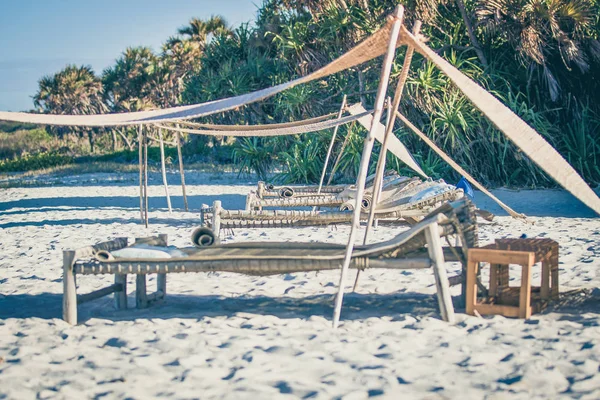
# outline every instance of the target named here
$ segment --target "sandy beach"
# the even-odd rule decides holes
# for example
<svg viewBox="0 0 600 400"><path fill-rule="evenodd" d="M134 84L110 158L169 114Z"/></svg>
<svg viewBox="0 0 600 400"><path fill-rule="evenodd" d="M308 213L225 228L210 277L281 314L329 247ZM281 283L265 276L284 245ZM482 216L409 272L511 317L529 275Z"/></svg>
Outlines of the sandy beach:
<svg viewBox="0 0 600 400"><path fill-rule="evenodd" d="M362 275L357 293L346 295L340 329L331 329L333 301L339 278L339 272L309 273L267 277L251 277L226 273L168 275L167 301L143 310L135 310L135 284L130 276L129 310L115 311L112 296L79 307L79 325L71 326L62 321L62 251L121 236L137 237L168 233L170 244L187 247L192 229L199 224L199 207L219 199L227 209L243 209L247 192L256 184L250 179L237 179L235 175L187 173L190 212L185 212L176 174L170 175L174 213L168 213L159 174L152 174L150 182L150 229L141 226L136 174L98 174L56 178L38 177L46 185L0 189L0 399L100 398L203 398L264 399L268 398L361 399L369 398L490 399L570 398L591 399L600 398L600 275L600 221L592 212L565 192L556 190L517 191L499 190L493 192L517 211L530 215L531 225L510 218L478 193L476 204L499 215L492 223L481 221L480 238L482 245L504 237L548 237L560 242L560 269L561 301L527 321L500 317L471 318L458 308L455 326L441 321L436 303L434 279L431 270L403 271L368 271ZM223 241L320 241L345 244L350 227L341 225L336 227L236 230L225 234ZM77 280L79 294L111 284L113 276L82 276ZM392 238L402 228L380 225L371 237L374 242ZM450 277L460 270L459 264L446 264ZM532 282L539 286L540 272L536 267ZM354 279L354 271L346 283L349 292ZM452 295L459 296L459 287L453 287ZM155 285L155 276L149 277L149 286Z"/></svg>

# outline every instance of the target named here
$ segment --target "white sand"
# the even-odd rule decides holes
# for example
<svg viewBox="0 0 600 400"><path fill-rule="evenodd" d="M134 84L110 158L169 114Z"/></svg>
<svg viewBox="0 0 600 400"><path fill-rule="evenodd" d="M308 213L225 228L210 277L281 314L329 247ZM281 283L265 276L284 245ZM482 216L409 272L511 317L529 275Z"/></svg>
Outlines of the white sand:
<svg viewBox="0 0 600 400"><path fill-rule="evenodd" d="M458 324L451 326L439 320L432 271L369 271L361 277L359 293L346 295L340 329L331 329L332 302L338 281L338 273L309 273L268 277L250 277L226 273L169 275L167 301L145 310L134 309L134 283L130 279L129 310L115 311L112 296L79 307L80 326L70 326L61 320L62 292L61 251L121 236L137 237L167 232L171 244L187 246L192 228L198 223L198 212L168 214L158 176L152 176L151 207L151 227L147 230L139 225L138 192L135 175L102 175L62 178L52 187L3 189L0 194L0 399L59 398L253 398L331 398L360 399L379 395L383 398L533 398L600 398L600 298L598 268L600 264L600 222L591 211L560 191L495 192L518 211L534 215L535 226L503 217L481 227L480 236L484 244L500 237L541 236L555 239L561 244L560 290L587 289L528 321L497 317L481 319L458 313ZM194 209L220 198L226 208L242 208L250 185L241 185L229 176L189 176L190 205ZM346 243L348 226L336 228L257 229L226 236L226 241L272 240L295 241L324 241ZM78 278L78 293L90 292L112 282L112 276L82 276ZM380 227L371 238L378 241L392 237L398 228ZM181 190L173 185L174 206L182 209ZM479 205L497 211L487 200L479 199ZM458 272L458 265L447 264L450 276ZM534 271L534 284L540 281L538 270ZM353 272L346 286L352 286Z"/></svg>

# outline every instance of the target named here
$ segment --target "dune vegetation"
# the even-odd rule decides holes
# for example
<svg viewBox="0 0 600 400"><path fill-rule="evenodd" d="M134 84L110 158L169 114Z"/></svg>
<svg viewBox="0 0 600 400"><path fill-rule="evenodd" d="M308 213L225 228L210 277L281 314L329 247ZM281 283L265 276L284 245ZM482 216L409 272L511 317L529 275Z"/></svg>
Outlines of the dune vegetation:
<svg viewBox="0 0 600 400"><path fill-rule="evenodd" d="M268 87L314 71L339 56L380 27L398 2L394 0L266 0L259 6L254 20L232 28L223 17L215 16L205 20L193 18L164 42L159 52L143 47L127 48L111 67L98 73L89 67L70 65L52 76L42 77L33 99L38 112L65 114L86 114L143 110L209 101ZM410 28L416 19L423 22L422 33L429 38L429 45L455 66L493 93L544 136L592 186L600 182L600 3L596 0L406 0L406 22ZM536 187L553 185L546 175L503 137L435 67L416 54L401 107L404 114L473 175L489 185ZM7 124L0 126L0 172L41 168L103 157L104 161L136 162L135 153L137 134L134 128L90 129L40 128ZM241 172L255 173L262 178L276 169L281 180L292 182L317 182L332 131L287 137L243 138L184 137L184 157L219 164L234 163ZM320 81L290 89L270 99L237 110L204 118L203 122L226 124L261 124L299 120L337 111L345 93L350 101L372 105L382 60L378 59ZM397 124L395 132L413 153L427 174L456 181L459 177L415 136ZM347 136L348 142L335 179L348 182L357 172L365 129L354 123L341 128L338 147ZM393 85L399 74L405 50L399 50L393 70ZM397 160L390 156L389 167L404 169Z"/></svg>

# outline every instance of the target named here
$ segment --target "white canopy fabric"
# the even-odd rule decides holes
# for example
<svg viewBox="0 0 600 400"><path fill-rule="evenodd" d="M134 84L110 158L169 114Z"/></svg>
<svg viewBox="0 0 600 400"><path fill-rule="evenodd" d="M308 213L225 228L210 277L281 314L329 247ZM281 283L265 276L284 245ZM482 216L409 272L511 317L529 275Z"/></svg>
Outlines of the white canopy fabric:
<svg viewBox="0 0 600 400"><path fill-rule="evenodd" d="M157 127L164 129L178 132L202 135L215 136L248 137L261 137L282 136L291 135L314 132L323 130L346 124L364 117L371 113L363 108L361 113L357 115L350 115L339 119L335 119L313 123L301 124L299 120L295 125L282 128L273 128L267 129L268 125L261 125L262 129L259 130L255 129L243 130L239 129L229 130L215 130L197 129L181 128L163 124L156 124Z"/></svg>
<svg viewBox="0 0 600 400"><path fill-rule="evenodd" d="M65 115L37 114L17 112L0 112L0 120L47 125L76 126L115 126L149 124L186 119L198 118L230 110L265 99L292 87L331 75L363 63L379 56L386 52L391 32L391 20L389 20L383 28L376 32L361 43L346 53L324 67L306 76L278 85L235 97L222 99L206 103L182 106L165 109L127 113L84 115Z"/></svg>
<svg viewBox="0 0 600 400"><path fill-rule="evenodd" d="M185 121L177 122L177 127L181 127L195 129L201 129L219 131L250 131L268 129L276 129L287 128L297 126L306 125L331 119L335 117L337 113L332 113L308 119L283 123L264 124L256 125L230 125L216 124L196 123Z"/></svg>
<svg viewBox="0 0 600 400"><path fill-rule="evenodd" d="M402 142L395 136L391 135L388 141L388 150L409 167L423 177L426 178L428 177L415 160ZM382 143L385 135L385 127L381 122L377 122L375 133L375 139ZM365 129L369 130L372 124L373 116L369 113L358 119L358 121ZM348 108L349 112L354 115L364 115L366 110L359 103Z"/></svg>

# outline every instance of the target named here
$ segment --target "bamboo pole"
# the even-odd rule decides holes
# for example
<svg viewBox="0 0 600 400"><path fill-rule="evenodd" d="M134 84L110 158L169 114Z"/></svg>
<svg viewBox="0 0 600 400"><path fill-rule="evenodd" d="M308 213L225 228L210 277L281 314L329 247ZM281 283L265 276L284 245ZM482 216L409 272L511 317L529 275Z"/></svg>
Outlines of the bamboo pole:
<svg viewBox="0 0 600 400"><path fill-rule="evenodd" d="M144 212L143 189L143 151L142 128L141 124L138 128L138 134L139 156L139 183L140 191L139 195L140 199L140 218L142 223L144 223Z"/></svg>
<svg viewBox="0 0 600 400"><path fill-rule="evenodd" d="M384 59L373 116L373 120L370 131L365 139L356 186L357 190L350 233L340 276L340 281L336 298L333 319L333 327L337 328L339 322L343 300L344 289L344 285L351 259L356 232L360 226L360 220L361 208L370 158L375 138L375 130L381 117L391 70L393 63L398 38L404 15L404 6L398 5L395 10L394 21L388 46L387 53Z"/></svg>
<svg viewBox="0 0 600 400"><path fill-rule="evenodd" d="M167 279L166 273L159 273L156 280L157 284L157 293L162 293L163 298L166 297ZM165 234L160 234L159 237L160 239L164 240L165 246L169 245L168 244L168 236Z"/></svg>
<svg viewBox="0 0 600 400"><path fill-rule="evenodd" d="M77 325L77 300L75 276L73 265L75 260L75 251L66 250L68 251L63 251L63 320L72 325Z"/></svg>
<svg viewBox="0 0 600 400"><path fill-rule="evenodd" d="M183 162L181 144L181 133L176 131L176 140L178 156L179 163L179 167L181 179L183 197L185 212L189 212L186 192L186 188L184 170L184 166ZM180 125L175 125L178 127Z"/></svg>
<svg viewBox="0 0 600 400"><path fill-rule="evenodd" d="M317 192L320 195L323 184L330 157L332 152L339 127L337 124L334 129L333 134L331 139L326 157L323 168ZM338 114L336 119L340 119L343 114L347 101L347 96L344 94L341 106Z"/></svg>
<svg viewBox="0 0 600 400"><path fill-rule="evenodd" d="M441 315L443 320L451 324L455 324L455 315L450 290L450 286L445 267L445 261L440 236L439 225L435 223L429 226L425 231L428 253L429 257L432 261L434 275L436 284L438 303Z"/></svg>
<svg viewBox="0 0 600 400"><path fill-rule="evenodd" d="M386 119L386 127L389 126L391 118L392 110L392 106L391 99L388 95L386 103L387 110ZM387 149L384 149L383 142L382 144L378 166L378 168L381 162L385 167L386 161L386 157ZM372 202L367 219L367 230L370 219L372 215L373 215L377 205ZM360 276L362 270L358 269L356 275L353 287L352 292L356 291ZM381 187L383 184L383 180L384 176L381 173ZM363 241L363 245L366 244L366 232ZM377 227L377 221L375 218L374 223L376 229ZM377 179L378 175L376 173L374 179ZM374 187L378 187L377 186L374 181Z"/></svg>
<svg viewBox="0 0 600 400"><path fill-rule="evenodd" d="M162 130L160 128L158 132L159 136L160 153L161 159L161 169L163 182L169 213L172 213L171 199L170 198L167 179L166 170L166 164L165 157L164 144Z"/></svg>
<svg viewBox="0 0 600 400"><path fill-rule="evenodd" d="M459 165L454 161L451 158L420 130L403 115L396 111L396 115L403 123L407 127L413 132L456 171L463 176L478 189L489 197L510 215L514 218L526 219L526 216L515 211L495 196Z"/></svg>
<svg viewBox="0 0 600 400"><path fill-rule="evenodd" d="M148 197L148 142L146 137L147 133L145 132L143 133L144 155L144 204L144 219L145 227L148 228L148 202L149 204Z"/></svg>
<svg viewBox="0 0 600 400"><path fill-rule="evenodd" d="M390 110L391 117L386 127L384 139L382 143L381 154L377 167L373 191L373 198L366 227L363 244L367 243L369 231L373 223L376 207L380 198L384 173L385 169L386 155L389 142L389 138L393 133L393 129L396 118L396 111L398 110L410 68L414 51L414 47L408 46L401 73L395 91L393 104ZM421 26L421 21L416 21L413 28L413 35L418 36Z"/></svg>
<svg viewBox="0 0 600 400"><path fill-rule="evenodd" d="M115 299L115 305L117 309L127 309L127 274L116 274L114 279L115 285L120 285L122 289L120 292L115 292L114 301Z"/></svg>
<svg viewBox="0 0 600 400"><path fill-rule="evenodd" d="M344 151L348 143L350 135L350 131L348 128L347 133L347 134L337 156L331 171L327 182L327 187L331 184L340 162Z"/></svg>

